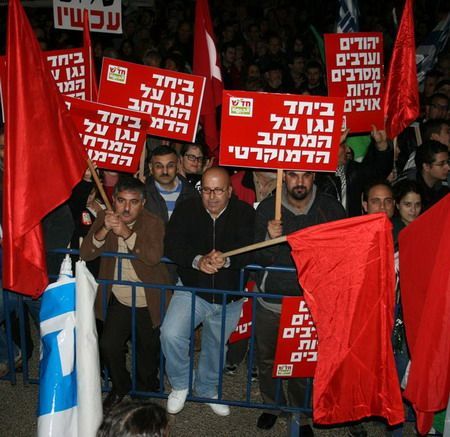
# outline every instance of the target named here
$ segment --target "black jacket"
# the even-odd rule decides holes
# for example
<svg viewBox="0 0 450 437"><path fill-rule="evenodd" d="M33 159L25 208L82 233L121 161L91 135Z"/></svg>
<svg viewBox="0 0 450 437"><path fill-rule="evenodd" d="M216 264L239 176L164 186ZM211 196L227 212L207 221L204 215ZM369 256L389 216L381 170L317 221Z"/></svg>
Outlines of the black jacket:
<svg viewBox="0 0 450 437"><path fill-rule="evenodd" d="M282 205L283 236L305 228L315 225L340 219L345 218L345 212L342 206L335 198L317 191L315 200L307 214L296 215ZM291 273L274 271L267 274L264 291L268 293L290 295L298 295L302 294L298 281L296 272ZM284 243L255 251L254 261L263 266L268 266L272 265L293 267L295 266L288 243ZM258 207L256 212L255 231L255 241L257 242L266 240L268 220L274 220L275 204L275 196L271 196L262 201ZM261 289L264 273L259 273L257 280L258 289ZM266 299L265 300L280 303L280 299Z"/></svg>
<svg viewBox="0 0 450 437"><path fill-rule="evenodd" d="M200 197L194 198L180 204L173 213L166 229L165 248L165 255L178 265L178 273L184 286L230 290L237 290L239 286L239 269L248 263L249 255L245 254L232 256L230 267L220 269L218 273L212 275L206 274L192 267L193 260L198 255L205 255L214 249L224 252L254 243L253 242L254 236L253 232L255 212L249 205L232 196L225 211L214 221L204 207ZM209 302L221 303L221 296L210 294L203 294L200 296ZM228 301L234 300L231 295Z"/></svg>

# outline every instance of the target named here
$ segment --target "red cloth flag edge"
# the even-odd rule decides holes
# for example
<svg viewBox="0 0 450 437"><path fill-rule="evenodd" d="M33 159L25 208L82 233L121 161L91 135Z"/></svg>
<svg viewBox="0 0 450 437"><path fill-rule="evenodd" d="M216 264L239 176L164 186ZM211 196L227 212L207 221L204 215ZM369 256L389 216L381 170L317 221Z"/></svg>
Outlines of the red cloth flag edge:
<svg viewBox="0 0 450 437"><path fill-rule="evenodd" d="M94 59L93 58L93 53L90 34L89 10L84 8L83 16L83 43L85 52L87 59L87 63L89 70L88 74L90 87L89 90L89 94L87 100L98 102L98 90Z"/></svg>
<svg viewBox="0 0 450 437"><path fill-rule="evenodd" d="M36 298L42 293L48 282L41 220L70 196L73 186L80 181L85 170L87 157L78 134L49 70L23 8L18 0L11 0L9 4L6 59L7 69L6 100L4 191L3 225L4 229L3 287Z"/></svg>
<svg viewBox="0 0 450 437"><path fill-rule="evenodd" d="M445 409L448 402L450 390L450 238L449 232L450 226L450 195L447 196L419 217L399 234L400 268L401 291L406 334L411 357L411 365L404 397L412 403L417 416L417 428L420 434L426 434L431 428L435 412Z"/></svg>
<svg viewBox="0 0 450 437"><path fill-rule="evenodd" d="M358 420L365 417L374 416L385 417L391 426L403 422L404 414L398 378L396 372L391 341L394 310L394 290L395 282L392 234L392 225L385 214L374 214L368 216L346 219L311 227L287 236L298 271L299 280L304 290L304 295L316 325L319 340L318 359L313 388L313 418L316 423L326 425Z"/></svg>
<svg viewBox="0 0 450 437"><path fill-rule="evenodd" d="M384 109L387 135L391 138L395 138L419 116L419 98L417 74L415 50L414 23L412 0L406 0L399 28L398 29L390 63L389 71L386 83L385 94L385 104Z"/></svg>
<svg viewBox="0 0 450 437"><path fill-rule="evenodd" d="M200 119L204 132L205 141L209 148L212 155L218 157L219 137L217 125L217 117L216 108L221 105L222 101L223 82L222 82L220 58L217 52L212 24L209 11L208 0L196 0L194 43L193 74L204 76L206 79Z"/></svg>

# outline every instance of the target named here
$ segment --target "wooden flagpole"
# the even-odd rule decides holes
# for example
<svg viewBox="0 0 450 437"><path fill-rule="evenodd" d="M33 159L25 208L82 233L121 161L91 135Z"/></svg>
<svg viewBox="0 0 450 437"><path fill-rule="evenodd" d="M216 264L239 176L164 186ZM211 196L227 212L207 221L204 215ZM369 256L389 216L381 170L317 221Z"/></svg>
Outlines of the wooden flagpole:
<svg viewBox="0 0 450 437"><path fill-rule="evenodd" d="M256 243L236 249L223 253L222 255L224 258L255 250L256 250L285 242L287 241L287 236L285 235L270 240L266 240L261 242Z"/></svg>
<svg viewBox="0 0 450 437"><path fill-rule="evenodd" d="M107 208L107 209L112 211L112 207L101 182L99 178L95 168L91 160L88 158L87 160L88 166L90 170L95 183L104 202Z"/></svg>
<svg viewBox="0 0 450 437"><path fill-rule="evenodd" d="M281 169L277 169L277 181L275 199L275 220L281 220L281 210L282 190L282 182L283 170Z"/></svg>

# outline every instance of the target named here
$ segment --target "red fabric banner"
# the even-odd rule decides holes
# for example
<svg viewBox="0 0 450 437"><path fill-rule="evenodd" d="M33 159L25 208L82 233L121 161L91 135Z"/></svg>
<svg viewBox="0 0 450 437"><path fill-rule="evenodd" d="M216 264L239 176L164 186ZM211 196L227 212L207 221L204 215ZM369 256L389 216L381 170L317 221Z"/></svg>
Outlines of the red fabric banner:
<svg viewBox="0 0 450 437"><path fill-rule="evenodd" d="M384 82L383 37L382 33L369 32L365 33L354 33L324 34L326 57L328 96L345 97L344 116L344 124L352 133L372 131L372 124L381 130L384 126L383 95Z"/></svg>
<svg viewBox="0 0 450 437"><path fill-rule="evenodd" d="M400 284L407 341L411 357L411 364L406 388L403 396L412 403L417 415L417 428L421 434L427 434L432 425L434 413L446 408L450 392L450 222L450 194L431 208L399 233Z"/></svg>
<svg viewBox="0 0 450 437"><path fill-rule="evenodd" d="M297 268L299 280L304 290L304 296L313 317L319 339L317 368L315 374L313 392L313 419L319 424L335 424L373 416L385 417L390 425L396 425L404 420L403 407L391 342L394 311L394 253L391 223L385 214L372 214L328 223L308 228L289 235L288 239Z"/></svg>
<svg viewBox="0 0 450 437"><path fill-rule="evenodd" d="M193 73L202 76L206 78L205 92L201 109L201 122L204 132L205 140L213 156L218 156L219 138L217 123L217 115L216 108L221 104L222 100L223 82L222 82L220 57L216 49L215 38L208 4L208 0L196 0L195 24L194 33L194 48Z"/></svg>
<svg viewBox="0 0 450 437"><path fill-rule="evenodd" d="M100 168L122 172L133 173L137 171L151 118L144 114L131 111L125 109L72 98L65 98L70 110L70 114L77 128L90 159Z"/></svg>
<svg viewBox="0 0 450 437"><path fill-rule="evenodd" d="M102 68L98 101L102 103L144 113L151 116L151 123L147 134L189 142L195 141L205 81L203 77L140 65L115 59L104 58Z"/></svg>
<svg viewBox="0 0 450 437"><path fill-rule="evenodd" d="M48 282L41 220L70 196L73 186L80 181L86 168L86 157L79 136L55 84L35 36L19 0L11 0L9 4L6 60L7 68L6 99L4 197L3 220L4 233L3 284L4 288L37 297L42 293Z"/></svg>
<svg viewBox="0 0 450 437"><path fill-rule="evenodd" d="M303 296L298 297L284 297L282 300L282 306L277 344L273 370L273 377L289 378L314 377L317 360L318 342L316 329L311 315Z"/></svg>
<svg viewBox="0 0 450 437"><path fill-rule="evenodd" d="M340 97L328 97L237 91L224 91L220 155L220 165L257 168L311 171L336 171L337 159L341 133L344 99Z"/></svg>
<svg viewBox="0 0 450 437"><path fill-rule="evenodd" d="M398 135L418 117L419 113L419 96L417 76L415 47L414 26L414 21L412 0L406 0L400 24L398 28L396 39L393 50L388 74L386 84L384 113L385 113L385 125L388 136L392 139Z"/></svg>

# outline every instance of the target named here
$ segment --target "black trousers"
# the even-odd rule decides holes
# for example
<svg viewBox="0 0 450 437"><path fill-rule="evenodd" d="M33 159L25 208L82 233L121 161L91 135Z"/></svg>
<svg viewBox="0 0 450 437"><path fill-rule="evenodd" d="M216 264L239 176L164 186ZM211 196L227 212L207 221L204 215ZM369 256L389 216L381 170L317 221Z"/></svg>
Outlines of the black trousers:
<svg viewBox="0 0 450 437"><path fill-rule="evenodd" d="M277 404L286 405L286 398L281 384L277 394L277 385L279 378L272 378L272 372L276 348L280 315L264 308L258 301L256 309L255 330L256 354L260 390L264 403L269 404ZM295 378L287 378L287 386L288 406L299 407L304 405L305 390L306 384L305 379ZM273 414L279 414L279 411L269 411Z"/></svg>
<svg viewBox="0 0 450 437"><path fill-rule="evenodd" d="M100 341L100 353L103 361L109 370L112 383L112 389L120 395L126 395L131 390L131 378L126 366L126 355L128 351L127 343L131 336L132 308L119 303L112 293ZM155 391L159 388L158 374L160 351L160 336L159 327L154 330L148 308L136 308L136 388L140 391Z"/></svg>

